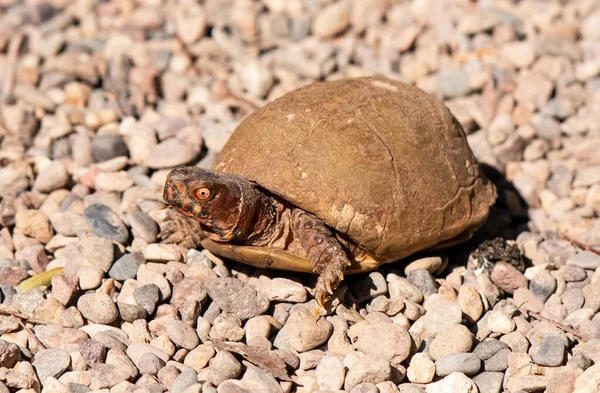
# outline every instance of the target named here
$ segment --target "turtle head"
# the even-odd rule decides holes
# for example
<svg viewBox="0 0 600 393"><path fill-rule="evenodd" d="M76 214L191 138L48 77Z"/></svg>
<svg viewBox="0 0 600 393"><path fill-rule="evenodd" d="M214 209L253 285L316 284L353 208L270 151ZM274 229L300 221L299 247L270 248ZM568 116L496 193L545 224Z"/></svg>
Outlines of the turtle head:
<svg viewBox="0 0 600 393"><path fill-rule="evenodd" d="M173 169L167 177L163 192L163 199L166 204L183 214L200 222L202 229L208 237L216 241L232 241L242 236L246 217L252 217L253 202L247 203L253 199L248 194L257 193L252 183L238 176L216 172L198 167L187 166Z"/></svg>

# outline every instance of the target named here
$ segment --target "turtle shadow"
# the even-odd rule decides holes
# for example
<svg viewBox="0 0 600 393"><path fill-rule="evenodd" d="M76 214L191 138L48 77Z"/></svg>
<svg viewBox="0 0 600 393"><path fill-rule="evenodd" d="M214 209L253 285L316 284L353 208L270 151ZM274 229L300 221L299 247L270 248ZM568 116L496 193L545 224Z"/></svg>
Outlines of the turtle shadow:
<svg viewBox="0 0 600 393"><path fill-rule="evenodd" d="M498 238L515 241L521 233L531 231L528 225L529 221L529 205L516 188L513 183L506 178L504 174L499 171L495 168L487 164L480 163L480 168L487 178L496 186L498 197L495 203L491 208L488 218L479 230L475 232L471 239L463 243L451 247L443 251L452 262L451 266L466 266L470 254L474 251L486 240L493 240Z"/></svg>

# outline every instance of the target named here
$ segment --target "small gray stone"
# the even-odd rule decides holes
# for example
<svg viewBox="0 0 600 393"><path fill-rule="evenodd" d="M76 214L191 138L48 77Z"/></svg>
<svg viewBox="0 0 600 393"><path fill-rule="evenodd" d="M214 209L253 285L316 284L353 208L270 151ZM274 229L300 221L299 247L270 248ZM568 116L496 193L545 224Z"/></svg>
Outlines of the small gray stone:
<svg viewBox="0 0 600 393"><path fill-rule="evenodd" d="M454 372L461 372L468 376L471 376L477 374L481 368L481 360L475 353L459 353L442 357L435 362L436 370L436 374L441 377L446 376Z"/></svg>
<svg viewBox="0 0 600 393"><path fill-rule="evenodd" d="M258 292L250 285L236 278L227 277L208 280L203 283L210 297L218 306L222 310L242 320L246 320L263 313L268 309L270 303L266 296Z"/></svg>
<svg viewBox="0 0 600 393"><path fill-rule="evenodd" d="M242 370L241 364L239 362L229 351L221 350L216 355L209 363L210 370L208 374L208 379L213 385L218 386L226 380L237 378L240 374Z"/></svg>
<svg viewBox="0 0 600 393"><path fill-rule="evenodd" d="M134 298L143 309L150 315L154 313L156 306L160 299L160 288L155 284L147 284L133 290L133 294Z"/></svg>
<svg viewBox="0 0 600 393"><path fill-rule="evenodd" d="M505 371L508 367L508 356L511 352L511 350L507 348L499 351L491 357L485 361L484 367L485 371Z"/></svg>
<svg viewBox="0 0 600 393"><path fill-rule="evenodd" d="M108 272L109 276L114 279L118 281L124 281L128 279L132 279L136 277L137 271L140 265L145 263L145 261L142 252L132 252L124 255L112 264L112 266Z"/></svg>
<svg viewBox="0 0 600 393"><path fill-rule="evenodd" d="M380 392L376 385L371 383L360 383L351 389L349 393L380 393ZM331 392L329 391L331 390L327 391L325 392ZM421 392L423 392L422 389Z"/></svg>
<svg viewBox="0 0 600 393"><path fill-rule="evenodd" d="M550 336L544 338L538 343L533 344L529 351L533 361L542 366L550 366L552 367L561 365L565 358L565 345L563 341L560 337Z"/></svg>
<svg viewBox="0 0 600 393"><path fill-rule="evenodd" d="M129 239L129 233L127 228L114 211L109 207L105 205L96 203L89 206L84 210L84 216L95 234L100 237L115 241L122 244L126 244Z"/></svg>
<svg viewBox="0 0 600 393"><path fill-rule="evenodd" d="M181 393L185 391L189 387L197 383L198 383L198 378L197 374L194 370L188 369L182 372L173 382L170 390L174 393Z"/></svg>
<svg viewBox="0 0 600 393"><path fill-rule="evenodd" d="M439 285L429 271L422 269L417 269L409 271L407 278L411 284L415 285L423 294L426 299L431 295L437 293Z"/></svg>
<svg viewBox="0 0 600 393"><path fill-rule="evenodd" d="M502 390L502 385L504 377L504 373L498 372L488 372L486 371L474 377L473 380L479 389L479 393L500 393Z"/></svg>
<svg viewBox="0 0 600 393"><path fill-rule="evenodd" d="M575 351L572 356L567 363L568 366L573 367L579 368L583 370L585 370L593 365L594 363L591 359L582 352L580 351Z"/></svg>
<svg viewBox="0 0 600 393"><path fill-rule="evenodd" d="M144 240L149 243L153 243L157 241L157 237L159 232L159 228L157 223L146 213L141 211L135 211L128 214L127 217L132 230L132 234L133 234L135 238L140 238Z"/></svg>
<svg viewBox="0 0 600 393"><path fill-rule="evenodd" d="M117 302L117 306L119 314L124 321L128 322L132 322L139 319L144 319L147 317L147 313L145 309L140 306L121 302Z"/></svg>
<svg viewBox="0 0 600 393"><path fill-rule="evenodd" d="M480 343L474 348L473 353L477 355L480 359L484 361L490 358L503 349L509 349L509 345L503 342L493 338L490 338L485 340Z"/></svg>
<svg viewBox="0 0 600 393"><path fill-rule="evenodd" d="M547 270L542 270L532 279L530 283L529 288L543 303L556 291L557 282L553 275Z"/></svg>
<svg viewBox="0 0 600 393"><path fill-rule="evenodd" d="M129 153L127 146L120 135L97 135L92 142L92 156L96 162L100 162L107 161L116 157L123 156L127 156Z"/></svg>
<svg viewBox="0 0 600 393"><path fill-rule="evenodd" d="M58 377L70 366L71 359L68 353L59 349L44 349L46 350L41 350L35 354L32 364L35 369L39 379L43 383L49 377Z"/></svg>

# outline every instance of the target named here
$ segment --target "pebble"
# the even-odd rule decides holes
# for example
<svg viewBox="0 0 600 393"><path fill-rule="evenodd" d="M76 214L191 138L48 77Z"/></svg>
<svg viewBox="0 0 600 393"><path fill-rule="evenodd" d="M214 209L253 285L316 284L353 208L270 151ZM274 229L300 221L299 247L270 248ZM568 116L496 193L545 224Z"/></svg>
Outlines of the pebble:
<svg viewBox="0 0 600 393"><path fill-rule="evenodd" d="M109 324L116 320L118 313L116 305L108 295L101 293L88 293L81 296L77 302L77 308L86 319L94 323L103 324Z"/></svg>
<svg viewBox="0 0 600 393"><path fill-rule="evenodd" d="M166 332L172 342L180 347L191 350L197 347L199 343L199 338L194 329L182 321L175 319L169 319L165 324Z"/></svg>
<svg viewBox="0 0 600 393"><path fill-rule="evenodd" d="M119 281L124 281L128 279L132 279L136 277L137 271L140 265L145 263L145 261L142 253L138 252L132 252L124 255L118 259L113 263L108 271L108 275L112 278Z"/></svg>
<svg viewBox="0 0 600 393"><path fill-rule="evenodd" d="M132 233L135 238L140 238L149 243L153 243L157 241L157 237L159 232L159 228L157 223L147 214L141 211L136 211L128 214L127 218L131 227Z"/></svg>
<svg viewBox="0 0 600 393"><path fill-rule="evenodd" d="M204 368L215 355L215 351L212 345L207 343L208 344L201 344L189 352L187 356L185 357L184 364L192 368L198 372Z"/></svg>
<svg viewBox="0 0 600 393"><path fill-rule="evenodd" d="M475 376L472 380L476 385L480 393L498 393L502 392L502 386L504 377L504 373L498 372L490 372L486 371L479 374Z"/></svg>
<svg viewBox="0 0 600 393"><path fill-rule="evenodd" d="M584 269L595 270L600 266L600 256L590 251L582 251L570 257L566 260L567 265L573 265L578 266Z"/></svg>
<svg viewBox="0 0 600 393"><path fill-rule="evenodd" d="M64 164L60 162L51 162L40 171L33 185L34 189L42 193L50 193L53 191L66 187L69 183L70 177Z"/></svg>
<svg viewBox="0 0 600 393"><path fill-rule="evenodd" d="M447 299L439 295L434 294L429 297L425 303L424 307L427 312L424 317L424 322L425 328L429 334L434 335L444 331L453 326L462 322L462 311L459 304L453 301Z"/></svg>
<svg viewBox="0 0 600 393"><path fill-rule="evenodd" d="M494 284L504 291L510 294L514 294L515 291L520 288L528 288L528 282L524 275L520 271L510 264L503 262L499 262L494 265L491 275L491 279Z"/></svg>
<svg viewBox="0 0 600 393"><path fill-rule="evenodd" d="M281 349L292 349L298 352L304 352L315 348L326 342L332 334L333 328L332 324L324 318L314 319L314 312L307 308L302 308L290 314L286 323L276 336L274 342L275 347Z"/></svg>
<svg viewBox="0 0 600 393"><path fill-rule="evenodd" d="M165 362L161 359L155 354L151 352L146 352L148 353L143 354L138 361L137 365L139 369L140 374L156 375L161 368L165 366Z"/></svg>
<svg viewBox="0 0 600 393"><path fill-rule="evenodd" d="M435 375L436 371L436 365L430 358L427 354L423 353L415 353L411 358L409 367L407 369L407 376L408 380L414 383L425 384L430 383L433 379Z"/></svg>
<svg viewBox="0 0 600 393"><path fill-rule="evenodd" d="M456 354L448 355L438 359L435 363L436 374L441 377L447 376L454 372L459 372L468 376L472 376L478 373L481 369L482 363L479 357L473 353L460 353Z"/></svg>
<svg viewBox="0 0 600 393"><path fill-rule="evenodd" d="M344 383L344 390L350 391L359 384L364 383L370 383L375 384L386 381L391 377L392 369L388 361L379 357L372 355L366 355L359 359L352 365L348 369Z"/></svg>
<svg viewBox="0 0 600 393"><path fill-rule="evenodd" d="M398 325L391 323L368 323L359 331L357 339L354 343L355 348L363 353L375 355L391 361L395 364L399 364L408 358L413 344L410 334L403 328Z"/></svg>
<svg viewBox="0 0 600 393"><path fill-rule="evenodd" d="M529 392L542 391L546 388L547 384L548 377L540 375L527 375L525 376L521 376L509 378L505 385L505 389L516 392L521 391Z"/></svg>
<svg viewBox="0 0 600 393"><path fill-rule="evenodd" d="M248 363L245 363L246 370L240 381L242 386L251 393L283 393L281 386L273 376L265 371Z"/></svg>
<svg viewBox="0 0 600 393"><path fill-rule="evenodd" d="M154 169L170 168L190 163L198 155L199 151L197 147L184 142L176 138L169 138L152 147L144 163L145 166ZM177 154L172 154L173 152L177 152Z"/></svg>
<svg viewBox="0 0 600 393"><path fill-rule="evenodd" d="M124 381L128 379L128 375L125 371L118 368L109 364L98 363L91 366L90 387L93 390L97 390L106 388L110 388L116 385L120 382Z"/></svg>
<svg viewBox="0 0 600 393"><path fill-rule="evenodd" d="M35 238L38 241L43 244L47 244L53 237L53 231L48 216L41 211L37 210L20 210L15 215L15 225L14 232Z"/></svg>
<svg viewBox="0 0 600 393"><path fill-rule="evenodd" d="M224 350L222 350L217 353L215 357L210 360L209 364L210 370L208 374L208 379L213 385L218 386L226 380L237 378L240 374L242 370L242 367L238 360L229 352Z"/></svg>
<svg viewBox="0 0 600 393"><path fill-rule="evenodd" d="M460 287L458 294L457 301L462 311L466 317L469 323L473 323L479 320L483 313L484 309L483 303L479 294L475 288L468 286L464 285Z"/></svg>
<svg viewBox="0 0 600 393"><path fill-rule="evenodd" d="M116 172L99 172L96 176L94 185L97 190L111 192L123 192L129 189L134 184L133 180L129 177L125 171L120 171Z"/></svg>
<svg viewBox="0 0 600 393"><path fill-rule="evenodd" d="M79 280L79 286L81 290L86 290L98 288L101 284L104 272L100 267L92 265L93 266L82 266L78 269L77 273Z"/></svg>
<svg viewBox="0 0 600 393"><path fill-rule="evenodd" d="M96 203L89 206L84 210L84 216L95 234L100 237L123 244L126 244L129 238L129 233L125 224L121 221L116 213L109 207L105 205Z"/></svg>
<svg viewBox="0 0 600 393"><path fill-rule="evenodd" d="M279 301L299 303L304 303L307 299L307 291L301 283L284 278L277 277L266 282L262 282L259 287L259 291L271 301Z"/></svg>
<svg viewBox="0 0 600 393"><path fill-rule="evenodd" d="M440 269L444 267L444 261L442 257L433 256L435 257L430 257L420 258L416 260L411 262L405 267L404 272L407 277L409 272L414 270L421 269L427 270L430 274L435 275Z"/></svg>
<svg viewBox="0 0 600 393"><path fill-rule="evenodd" d="M454 372L441 380L427 385L425 389L426 393L443 393L447 392L460 393L468 393L477 392L477 387L472 380L462 373L458 372Z"/></svg>
<svg viewBox="0 0 600 393"><path fill-rule="evenodd" d="M561 365L565 357L565 345L563 341L560 337L551 336L543 338L540 342L533 344L529 351L533 361L540 365L553 367Z"/></svg>
<svg viewBox="0 0 600 393"><path fill-rule="evenodd" d="M92 142L91 148L93 158L97 162L104 162L120 156L127 156L129 152L126 144L122 137L118 135L97 135Z"/></svg>
<svg viewBox="0 0 600 393"><path fill-rule="evenodd" d="M337 0L321 10L313 21L312 30L317 37L324 38L330 38L342 32L348 25L350 21L350 6L348 0Z"/></svg>
<svg viewBox="0 0 600 393"><path fill-rule="evenodd" d="M133 290L133 295L137 303L150 315L154 313L156 306L160 299L160 288L155 284L147 284Z"/></svg>
<svg viewBox="0 0 600 393"><path fill-rule="evenodd" d="M487 326L492 332L497 333L507 334L511 332L515 329L516 325L514 321L507 315L501 311L492 311L489 315L487 319Z"/></svg>
<svg viewBox="0 0 600 393"><path fill-rule="evenodd" d="M205 281L204 285L209 295L218 306L222 310L242 320L246 320L265 312L269 306L270 303L267 297L258 292L251 286L236 278L226 277Z"/></svg>
<svg viewBox="0 0 600 393"><path fill-rule="evenodd" d="M556 279L554 277L548 270L542 270L532 279L530 283L529 288L542 302L545 302L551 294L555 292L557 285Z"/></svg>
<svg viewBox="0 0 600 393"><path fill-rule="evenodd" d="M323 357L320 361L316 369L316 376L319 387L322 390L338 390L343 388L345 378L346 370L342 359L338 357L329 355Z"/></svg>
<svg viewBox="0 0 600 393"><path fill-rule="evenodd" d="M474 343L474 336L469 330L469 329L462 325L453 325L438 333L431 342L429 348L429 352L434 361L448 355L468 352L472 347Z"/></svg>
<svg viewBox="0 0 600 393"><path fill-rule="evenodd" d="M15 344L4 340L0 340L0 366L3 367L12 368L20 359L20 351L19 347Z"/></svg>
<svg viewBox="0 0 600 393"><path fill-rule="evenodd" d="M419 289L426 299L431 295L437 293L439 285L429 271L422 269L411 270L407 275L409 282Z"/></svg>

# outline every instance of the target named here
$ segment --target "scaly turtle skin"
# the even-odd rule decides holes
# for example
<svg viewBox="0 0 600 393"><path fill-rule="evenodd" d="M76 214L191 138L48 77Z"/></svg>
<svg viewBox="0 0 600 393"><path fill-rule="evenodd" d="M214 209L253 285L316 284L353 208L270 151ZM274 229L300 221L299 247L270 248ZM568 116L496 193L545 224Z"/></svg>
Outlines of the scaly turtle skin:
<svg viewBox="0 0 600 393"><path fill-rule="evenodd" d="M345 272L369 271L382 264L399 260L420 250L445 247L466 240L483 224L496 197L495 187L480 171L461 126L443 103L415 87L382 77L364 77L312 84L293 91L267 104L242 121L219 154L212 170L190 167L175 168L167 177L163 198L165 203L199 222L204 235L203 246L216 254L259 267L319 273L314 296L321 305L339 284Z"/></svg>

